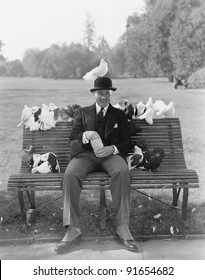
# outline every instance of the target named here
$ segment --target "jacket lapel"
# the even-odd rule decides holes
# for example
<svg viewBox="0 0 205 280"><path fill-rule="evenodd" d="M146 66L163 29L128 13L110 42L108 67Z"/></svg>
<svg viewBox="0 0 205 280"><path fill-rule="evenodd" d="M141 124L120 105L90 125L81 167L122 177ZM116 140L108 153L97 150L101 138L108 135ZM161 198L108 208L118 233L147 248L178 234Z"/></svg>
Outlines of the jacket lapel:
<svg viewBox="0 0 205 280"><path fill-rule="evenodd" d="M96 107L94 103L93 105L89 106L85 112L85 121L87 126L87 130L94 130L92 131L96 130L96 123L97 119L96 112Z"/></svg>
<svg viewBox="0 0 205 280"><path fill-rule="evenodd" d="M107 111L106 115L106 119L105 134L105 138L107 138L112 131L117 121L113 106L110 104Z"/></svg>

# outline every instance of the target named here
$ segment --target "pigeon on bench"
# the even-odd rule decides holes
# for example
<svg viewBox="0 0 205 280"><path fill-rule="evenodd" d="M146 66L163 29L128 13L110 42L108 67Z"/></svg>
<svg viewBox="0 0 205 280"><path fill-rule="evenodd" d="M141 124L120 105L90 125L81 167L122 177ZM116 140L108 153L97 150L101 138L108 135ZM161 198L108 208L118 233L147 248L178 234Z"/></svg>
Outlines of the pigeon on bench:
<svg viewBox="0 0 205 280"><path fill-rule="evenodd" d="M34 152L34 148L31 146L27 147L29 148L23 150L22 161L26 163L29 167L29 170L31 170L31 173L58 173L60 172L60 168L59 163L55 154L51 152L46 153L41 155L42 154L35 154Z"/></svg>

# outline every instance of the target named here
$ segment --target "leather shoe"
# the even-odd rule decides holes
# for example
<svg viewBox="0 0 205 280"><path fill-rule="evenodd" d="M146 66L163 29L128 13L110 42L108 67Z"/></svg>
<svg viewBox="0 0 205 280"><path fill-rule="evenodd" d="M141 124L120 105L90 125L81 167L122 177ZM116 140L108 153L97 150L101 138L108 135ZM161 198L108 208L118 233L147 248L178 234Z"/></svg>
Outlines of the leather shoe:
<svg viewBox="0 0 205 280"><path fill-rule="evenodd" d="M125 248L130 251L134 252L138 252L139 251L137 246L137 242L134 240L125 240L121 238L117 233L116 235L117 239L123 246Z"/></svg>
<svg viewBox="0 0 205 280"><path fill-rule="evenodd" d="M58 254L65 254L69 252L72 247L80 243L82 239L82 235L81 234L79 235L74 239L73 240L68 242L64 241L62 241L56 246L55 251Z"/></svg>

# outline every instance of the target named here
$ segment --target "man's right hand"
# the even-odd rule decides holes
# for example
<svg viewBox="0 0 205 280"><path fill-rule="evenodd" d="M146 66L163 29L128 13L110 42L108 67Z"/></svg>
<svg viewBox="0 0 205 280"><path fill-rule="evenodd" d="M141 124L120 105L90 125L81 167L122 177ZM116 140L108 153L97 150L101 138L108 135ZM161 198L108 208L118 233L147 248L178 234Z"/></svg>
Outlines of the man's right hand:
<svg viewBox="0 0 205 280"><path fill-rule="evenodd" d="M95 131L86 131L85 133L85 137L89 140L92 141L90 140L94 140L100 138L99 134Z"/></svg>

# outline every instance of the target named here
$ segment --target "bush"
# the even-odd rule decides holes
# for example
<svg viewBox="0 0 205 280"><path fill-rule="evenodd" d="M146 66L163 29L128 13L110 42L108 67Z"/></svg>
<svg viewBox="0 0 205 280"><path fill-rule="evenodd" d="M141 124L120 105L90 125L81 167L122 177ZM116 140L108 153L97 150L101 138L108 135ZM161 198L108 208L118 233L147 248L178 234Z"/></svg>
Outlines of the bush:
<svg viewBox="0 0 205 280"><path fill-rule="evenodd" d="M205 88L205 67L193 73L188 79L188 88Z"/></svg>

